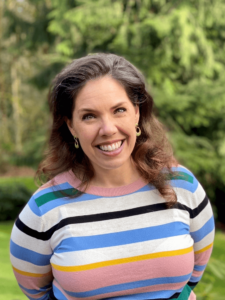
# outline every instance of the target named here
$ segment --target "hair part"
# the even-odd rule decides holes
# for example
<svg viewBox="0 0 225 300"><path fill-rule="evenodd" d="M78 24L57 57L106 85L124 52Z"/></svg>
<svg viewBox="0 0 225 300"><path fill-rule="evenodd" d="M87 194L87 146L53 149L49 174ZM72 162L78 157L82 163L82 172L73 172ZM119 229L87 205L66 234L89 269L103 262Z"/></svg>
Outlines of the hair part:
<svg viewBox="0 0 225 300"><path fill-rule="evenodd" d="M68 170L72 170L75 176L81 180L81 187L85 191L94 175L94 170L90 161L81 148L75 150L74 143L74 139L67 126L66 120L72 120L72 114L75 108L77 95L89 80L94 80L106 76L110 76L123 86L131 102L135 105L139 105L140 113L139 126L142 132L141 136L137 137L136 143L132 153L132 157L137 169L142 177L150 184L154 185L161 195L166 201L168 207L172 206L177 200L176 195L168 180L174 173L170 167L177 164L175 157L174 159L172 148L166 136L163 127L153 114L153 99L147 91L144 78L137 68L124 58L113 54L98 53L100 54L89 55L75 60L61 71L55 78L52 83L52 87L49 93L48 99L51 113L53 117L53 121L48 144L48 151L45 158L40 164L35 177L40 179L45 177L45 181L53 179L57 175Z"/></svg>

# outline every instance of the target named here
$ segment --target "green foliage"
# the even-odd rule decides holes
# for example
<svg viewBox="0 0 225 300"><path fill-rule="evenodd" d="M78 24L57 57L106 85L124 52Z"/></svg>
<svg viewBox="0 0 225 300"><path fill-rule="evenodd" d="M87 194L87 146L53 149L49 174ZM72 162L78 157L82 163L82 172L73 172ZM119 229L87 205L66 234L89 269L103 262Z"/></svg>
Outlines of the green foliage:
<svg viewBox="0 0 225 300"><path fill-rule="evenodd" d="M214 204L218 209L218 219L225 224L225 216L221 213L225 205L225 101L224 90L225 78L224 74L225 64L224 48L225 44L225 2L221 0L191 0L187 1L167 0L50 0L28 0L20 1L3 1L5 13L1 16L0 45L1 56L0 81L0 127L5 134L0 137L1 152L0 159L3 167L9 163L36 166L41 159L49 125L49 115L46 106L46 90L53 76L68 62L89 53L104 52L111 52L124 56L138 67L145 75L147 85L154 97L156 105L155 109L158 117L168 130L168 134L179 162L191 169L203 185ZM18 93L18 106L15 105L15 96L12 92L17 80L11 76L15 68L21 84Z"/></svg>
<svg viewBox="0 0 225 300"><path fill-rule="evenodd" d="M31 196L32 194L31 189L33 189L33 187L28 180L25 184L21 182L12 182L14 181L8 182L3 182L5 181L1 182L0 183L0 221L11 220L15 220L18 215L27 202Z"/></svg>

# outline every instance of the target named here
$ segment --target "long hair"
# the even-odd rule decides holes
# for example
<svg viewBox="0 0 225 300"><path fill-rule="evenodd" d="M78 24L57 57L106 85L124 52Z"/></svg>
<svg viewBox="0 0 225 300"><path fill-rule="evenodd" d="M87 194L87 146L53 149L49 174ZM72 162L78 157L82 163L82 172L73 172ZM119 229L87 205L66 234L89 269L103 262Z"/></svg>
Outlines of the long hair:
<svg viewBox="0 0 225 300"><path fill-rule="evenodd" d="M139 105L140 113L139 126L141 130L141 136L137 137L136 143L132 153L133 160L141 176L150 184L154 185L161 195L167 201L167 205L171 206L177 201L175 193L169 183L169 179L173 174L171 167L176 161L173 155L172 149L166 137L165 132L162 126L153 114L153 99L147 91L143 75L129 62L125 58L112 54L98 53L100 54L89 55L75 60L61 71L54 79L49 94L49 102L50 108L53 118L53 122L48 143L48 151L45 158L41 163L37 171L36 175L39 179L44 175L46 181L52 179L57 175L68 170L72 170L75 176L81 180L81 185L86 189L94 175L94 170L88 158L81 148L75 150L74 143L74 139L69 130L66 123L66 119L71 120L76 100L76 96L89 80L100 78L104 76L110 76L121 84L124 88L131 102L135 105Z"/></svg>

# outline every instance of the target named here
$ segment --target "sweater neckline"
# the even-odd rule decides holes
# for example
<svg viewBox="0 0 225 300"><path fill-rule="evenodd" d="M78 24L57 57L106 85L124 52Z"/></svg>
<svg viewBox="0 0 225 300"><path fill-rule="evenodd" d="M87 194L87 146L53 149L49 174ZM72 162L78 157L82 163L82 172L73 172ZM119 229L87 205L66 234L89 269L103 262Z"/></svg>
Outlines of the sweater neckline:
<svg viewBox="0 0 225 300"><path fill-rule="evenodd" d="M113 188L102 187L91 185L89 186L85 192L86 193L100 196L109 197L116 196L120 196L136 192L137 191L147 185L147 183L141 178L140 178L135 181L129 184L124 186L112 187ZM72 171L71 169L70 171L66 172L65 177L66 180L70 185L79 190L79 186L82 182L76 177Z"/></svg>

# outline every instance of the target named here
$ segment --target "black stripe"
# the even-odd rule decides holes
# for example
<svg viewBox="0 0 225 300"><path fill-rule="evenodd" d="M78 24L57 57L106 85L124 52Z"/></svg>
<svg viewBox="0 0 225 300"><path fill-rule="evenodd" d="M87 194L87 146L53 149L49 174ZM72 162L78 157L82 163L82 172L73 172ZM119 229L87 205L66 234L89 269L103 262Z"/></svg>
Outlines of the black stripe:
<svg viewBox="0 0 225 300"><path fill-rule="evenodd" d="M44 240L44 241L50 239L54 232L69 224L75 224L95 222L122 218L138 215L156 211L166 210L167 208L165 203L159 203L161 204L157 204L141 207L135 208L122 211L118 211L98 214L79 216L66 218L60 221L59 223L52 227L48 230L44 232L39 232L32 229L27 226L18 218L16 221L16 226L23 232L37 239Z"/></svg>
<svg viewBox="0 0 225 300"><path fill-rule="evenodd" d="M51 238L51 237L55 231L60 229L67 225L74 224L89 223L117 219L129 217L153 212L167 210L166 203L161 203L140 207L130 209L121 211L110 212L90 215L79 216L66 218L62 220L57 224L48 230L44 232L39 232L32 229L27 226L18 218L16 222L16 226L23 232L37 239L45 241ZM190 215L190 219L196 217L204 208L207 205L208 201L207 195L199 206L193 210L186 206L178 202L170 209L174 209L174 208L188 211Z"/></svg>
<svg viewBox="0 0 225 300"><path fill-rule="evenodd" d="M199 282L188 282L187 284L193 289L198 283Z"/></svg>
<svg viewBox="0 0 225 300"><path fill-rule="evenodd" d="M168 300L178 299L181 293L175 293L175 294L171 296L171 297L166 299L164 298L157 298L153 300ZM146 299L148 300L152 300L153 299Z"/></svg>
<svg viewBox="0 0 225 300"><path fill-rule="evenodd" d="M202 210L206 207L209 201L208 197L206 196L208 195L206 195L202 202L194 209L192 209L190 208L185 205L178 202L171 208L177 208L183 210L185 210L189 212L190 216L191 219L195 218L198 214L200 214Z"/></svg>

